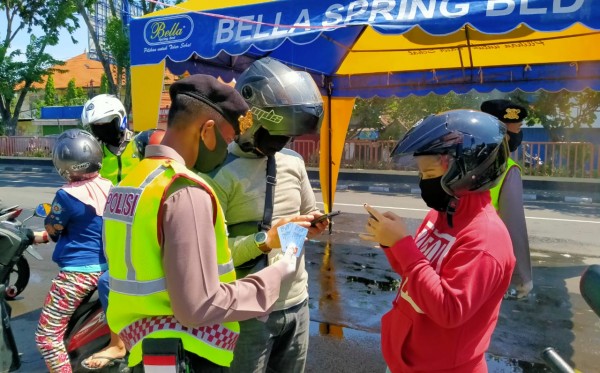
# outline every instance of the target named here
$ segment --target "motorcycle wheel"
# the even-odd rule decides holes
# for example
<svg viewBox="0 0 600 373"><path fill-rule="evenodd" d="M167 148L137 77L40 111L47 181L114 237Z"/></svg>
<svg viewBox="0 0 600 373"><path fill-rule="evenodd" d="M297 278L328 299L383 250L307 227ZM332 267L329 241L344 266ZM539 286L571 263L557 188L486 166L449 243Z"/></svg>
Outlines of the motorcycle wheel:
<svg viewBox="0 0 600 373"><path fill-rule="evenodd" d="M14 300L19 294L23 292L27 285L30 277L30 268L27 261L24 257L21 257L13 267L5 283L6 288L5 293L5 299L10 300Z"/></svg>

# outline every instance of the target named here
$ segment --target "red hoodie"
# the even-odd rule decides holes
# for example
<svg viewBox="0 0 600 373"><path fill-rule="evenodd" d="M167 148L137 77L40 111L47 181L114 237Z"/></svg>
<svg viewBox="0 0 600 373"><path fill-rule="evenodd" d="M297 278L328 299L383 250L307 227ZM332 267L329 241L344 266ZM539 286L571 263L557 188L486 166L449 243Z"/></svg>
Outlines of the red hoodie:
<svg viewBox="0 0 600 373"><path fill-rule="evenodd" d="M496 324L502 299L508 287L515 264L511 241L508 232L491 204L489 192L470 194L460 199L453 221L454 227L448 225L446 214L433 210L429 212L419 229L416 239L409 235L384 251L392 267L403 279L391 310L382 317L382 352L391 372L458 372L463 373L488 372L484 354L487 349Z"/></svg>

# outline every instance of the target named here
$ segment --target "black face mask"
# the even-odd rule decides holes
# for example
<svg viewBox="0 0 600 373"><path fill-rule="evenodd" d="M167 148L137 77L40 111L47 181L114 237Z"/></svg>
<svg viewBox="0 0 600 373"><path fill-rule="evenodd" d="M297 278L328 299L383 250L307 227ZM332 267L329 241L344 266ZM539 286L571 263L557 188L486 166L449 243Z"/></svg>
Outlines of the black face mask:
<svg viewBox="0 0 600 373"><path fill-rule="evenodd" d="M421 190L421 196L427 205L429 207L438 211L442 212L446 211L449 203L452 197L442 188L441 184L441 180L442 176L438 177L429 179L421 179L419 182L419 186Z"/></svg>
<svg viewBox="0 0 600 373"><path fill-rule="evenodd" d="M194 167L194 169L202 173L209 173L221 165L226 159L228 152L227 147L228 145L217 128L214 128L216 139L216 145L214 150L209 150L206 146L203 140L200 140L198 155Z"/></svg>
<svg viewBox="0 0 600 373"><path fill-rule="evenodd" d="M520 131L517 133L507 131L508 137L509 135L508 144L509 150L511 153L517 150L518 148L521 144L523 137L523 133L524 132Z"/></svg>
<svg viewBox="0 0 600 373"><path fill-rule="evenodd" d="M100 125L91 125L91 130L93 134L99 141L104 143L115 147L119 147L121 143L122 139L122 134L117 127L114 122Z"/></svg>
<svg viewBox="0 0 600 373"><path fill-rule="evenodd" d="M254 138L255 143L255 147L262 155L269 156L273 156L277 152L281 151L287 144L290 141L291 137L278 135L270 135L267 130L261 127L255 134Z"/></svg>

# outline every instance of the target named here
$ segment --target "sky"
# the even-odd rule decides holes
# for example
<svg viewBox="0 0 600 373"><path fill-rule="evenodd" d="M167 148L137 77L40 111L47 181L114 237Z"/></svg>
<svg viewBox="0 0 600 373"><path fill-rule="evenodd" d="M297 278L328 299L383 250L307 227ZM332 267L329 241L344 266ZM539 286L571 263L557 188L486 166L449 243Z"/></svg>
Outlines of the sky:
<svg viewBox="0 0 600 373"><path fill-rule="evenodd" d="M79 18L80 27L74 32L73 37L78 41L77 45L73 43L69 34L66 30L63 30L60 35L60 41L58 45L46 48L46 52L53 56L56 59L64 61L82 53L88 49L88 31L83 19ZM21 30L17 35L11 44L11 50L20 49L24 51L29 43L29 33L25 30ZM4 13L0 17L0 25L6 25L6 17ZM39 36L42 31L38 28L34 28L32 34ZM3 38L6 31L5 27L0 27L0 36ZM20 23L16 20L13 23L13 28Z"/></svg>

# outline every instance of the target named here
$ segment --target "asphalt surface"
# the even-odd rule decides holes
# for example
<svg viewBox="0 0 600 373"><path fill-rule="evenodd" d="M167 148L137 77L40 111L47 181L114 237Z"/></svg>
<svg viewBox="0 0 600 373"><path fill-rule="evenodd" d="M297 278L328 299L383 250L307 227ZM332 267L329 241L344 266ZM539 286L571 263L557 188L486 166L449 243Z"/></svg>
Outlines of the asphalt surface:
<svg viewBox="0 0 600 373"><path fill-rule="evenodd" d="M597 372L600 359L600 320L589 309L580 295L578 285L579 277L588 264L600 264L597 230L600 226L600 205L593 203L573 203L542 201L526 201L526 212L533 257L535 287L531 297L521 301L504 301L498 324L489 349L488 366L491 372L547 372L539 356L545 347L553 346L572 364L584 372ZM390 210L404 217L410 229L415 230L427 209L415 193L364 192L347 190L336 193L336 205L343 213L335 218L332 234L307 243L305 251L309 276L311 331L307 372L385 372L385 366L379 346L380 318L389 308L400 280L391 269L382 252L358 238L367 218L361 205L366 201L381 210ZM50 260L52 245L38 248L45 260L41 262L28 257L32 270L30 285L12 305L14 314L13 325L24 362L21 372L44 372L45 368L33 342L33 336L42 303L51 279L58 269ZM0 197L5 205L18 204L31 210L40 202L50 202L61 181L56 175L35 173L0 173ZM34 229L42 229L41 219L35 218L26 223Z"/></svg>

